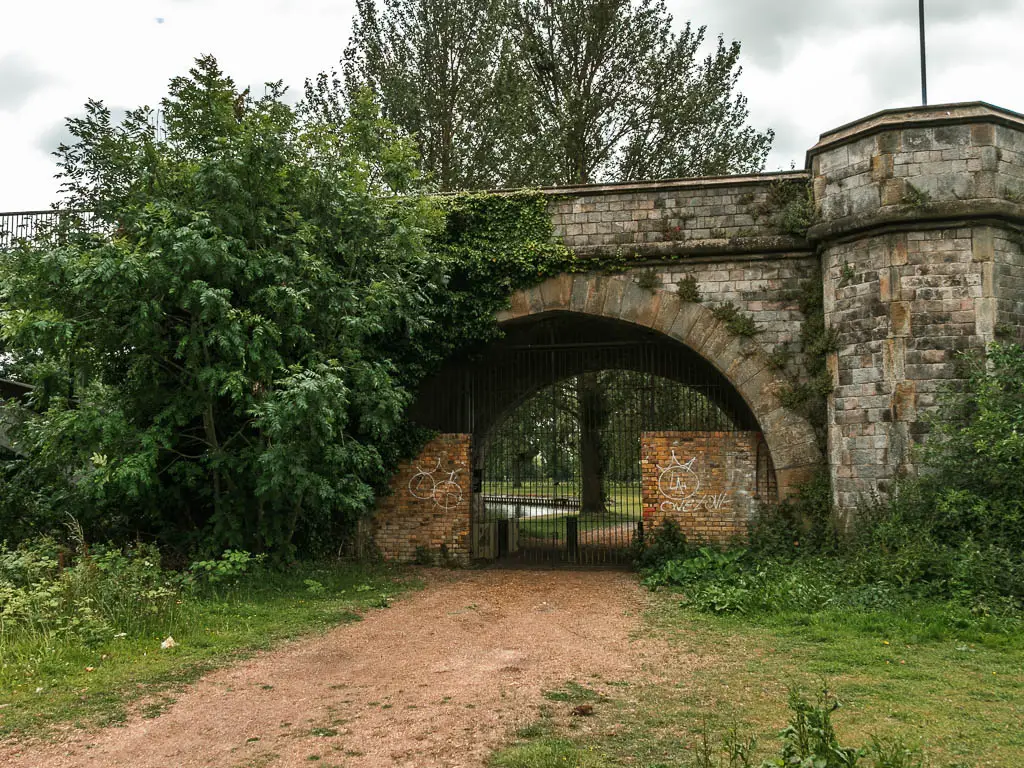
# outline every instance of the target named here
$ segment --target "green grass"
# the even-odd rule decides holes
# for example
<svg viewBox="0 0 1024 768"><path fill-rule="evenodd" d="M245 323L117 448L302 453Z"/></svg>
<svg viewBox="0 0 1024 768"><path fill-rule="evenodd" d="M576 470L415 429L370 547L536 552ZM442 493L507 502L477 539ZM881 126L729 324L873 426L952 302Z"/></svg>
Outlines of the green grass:
<svg viewBox="0 0 1024 768"><path fill-rule="evenodd" d="M575 481L561 482L556 486L553 480L524 481L519 487L514 488L511 482L484 481L482 493L487 495L533 496L555 498L579 498L580 494L579 484ZM622 514L631 513L638 517L642 507L639 481L631 483L617 482L609 482L605 484L604 494L610 509Z"/></svg>
<svg viewBox="0 0 1024 768"><path fill-rule="evenodd" d="M519 534L521 538L529 538L560 541L566 541L566 520L575 517L578 521L578 528L580 532L604 528L622 522L636 521L640 518L638 514L618 514L611 511L597 516L559 515L553 515L524 518L519 519ZM629 541L622 542L628 545Z"/></svg>
<svg viewBox="0 0 1024 768"><path fill-rule="evenodd" d="M260 572L247 577L237 587L183 597L156 633L112 639L87 648L79 639L50 634L15 638L0 634L0 737L45 736L56 725L67 723L84 728L122 722L134 704L145 717L155 717L174 701L174 690L212 669L287 639L359 619L365 610L386 606L388 598L411 586L401 571L377 567L334 565L303 565L288 573ZM159 644L170 634L178 646L163 651ZM322 586L310 588L309 579Z"/></svg>
<svg viewBox="0 0 1024 768"><path fill-rule="evenodd" d="M595 713L582 730L577 719L557 711L550 721L556 726L538 730L534 738L518 738L491 760L495 768L546 768L576 764L590 767L681 768L694 765L694 752L705 726L716 738L735 725L744 736L756 735L758 759L779 755L777 734L787 721L787 688L802 686L810 695L825 682L844 704L833 716L841 742L849 746L867 746L870 735L899 736L909 744L923 746L932 768L1015 767L1024 764L1024 637L1019 621L987 619L966 624L941 604L918 604L887 612L826 611L807 614L776 614L757 619L712 616L681 607L677 593L654 593L642 633L667 644L669 651L660 665L650 669L657 681L624 686L604 681L585 681L607 698L594 700ZM555 710L572 708L570 701L550 703Z"/></svg>
<svg viewBox="0 0 1024 768"><path fill-rule="evenodd" d="M606 513L594 516L580 516L577 512L528 517L519 519L519 536L524 539L539 539L549 541L566 541L566 519L577 518L580 532L603 528L622 522L634 522L640 520L642 508L639 483L627 483L613 482L606 485L605 496L608 505ZM484 482L483 495L506 495L554 498L579 498L579 488L577 482L562 482L556 486L552 480L524 481L518 488L513 488L511 483Z"/></svg>
<svg viewBox="0 0 1024 768"><path fill-rule="evenodd" d="M566 739L549 737L543 738L512 747L495 756L490 764L495 768L562 768L598 768L601 764L596 756Z"/></svg>
<svg viewBox="0 0 1024 768"><path fill-rule="evenodd" d="M550 701L563 702L569 702L577 704L584 703L591 703L595 701L599 701L605 698L602 694L589 687L582 685L575 681L568 681L560 689L544 691L543 694L544 698Z"/></svg>

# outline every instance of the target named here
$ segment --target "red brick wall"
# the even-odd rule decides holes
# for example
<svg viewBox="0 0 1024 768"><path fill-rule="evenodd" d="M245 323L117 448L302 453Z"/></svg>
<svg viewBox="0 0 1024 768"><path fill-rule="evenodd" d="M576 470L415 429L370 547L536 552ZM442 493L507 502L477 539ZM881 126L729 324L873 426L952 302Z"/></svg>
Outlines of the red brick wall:
<svg viewBox="0 0 1024 768"><path fill-rule="evenodd" d="M402 562L414 561L418 554L426 554L436 561L444 559L466 562L469 558L471 483L470 459L471 437L467 434L442 434L430 441L416 459L402 464L390 482L392 494L380 499L373 519L372 534L375 544L385 559Z"/></svg>
<svg viewBox="0 0 1024 768"><path fill-rule="evenodd" d="M758 432L662 432L644 432L641 437L642 497L645 530L651 531L667 519L675 520L689 540L695 542L725 543L737 536L743 536L756 509L758 445L762 438Z"/></svg>

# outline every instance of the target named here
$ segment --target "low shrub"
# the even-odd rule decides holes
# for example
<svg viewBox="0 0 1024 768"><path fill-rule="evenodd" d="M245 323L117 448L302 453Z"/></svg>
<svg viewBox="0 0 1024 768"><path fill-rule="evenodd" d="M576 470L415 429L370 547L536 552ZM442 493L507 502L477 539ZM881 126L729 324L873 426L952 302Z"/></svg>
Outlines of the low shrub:
<svg viewBox="0 0 1024 768"><path fill-rule="evenodd" d="M51 538L26 542L13 550L0 545L0 643L28 636L76 639L87 644L99 643L123 633L137 634L156 624L164 624L168 614L173 613L182 586L176 575L162 569L159 551L151 545L137 544L123 549L110 546L92 546L75 557Z"/></svg>
<svg viewBox="0 0 1024 768"><path fill-rule="evenodd" d="M137 543L123 548L112 545L88 545L79 539L76 549L59 543L53 538L46 537L24 542L12 549L0 543L0 649L6 644L32 638L45 642L66 640L92 646L117 637L159 633L169 626L183 599L196 592L231 586L263 560L246 552L228 550L218 559L198 561L182 572L163 568L160 551L151 544Z"/></svg>
<svg viewBox="0 0 1024 768"><path fill-rule="evenodd" d="M684 604L707 613L735 613L746 614L824 610L847 601L848 597L839 586L833 560L822 558L796 562L776 559L758 559L747 549L736 549L723 552L705 546L691 556L668 561L645 572L644 584L651 588L666 587L679 588L684 596Z"/></svg>
<svg viewBox="0 0 1024 768"><path fill-rule="evenodd" d="M659 567L672 560L685 557L693 551L677 522L667 518L658 526L647 532L643 538L633 539L632 561L635 568L643 574Z"/></svg>
<svg viewBox="0 0 1024 768"><path fill-rule="evenodd" d="M748 547L759 556L783 557L836 551L842 540L836 528L833 512L831 487L827 468L821 467L808 482L802 485L794 496L777 504L764 506L753 522L749 532Z"/></svg>
<svg viewBox="0 0 1024 768"><path fill-rule="evenodd" d="M725 734L717 748L705 729L702 739L694 751L693 768L810 768L922 768L926 765L923 753L919 748L908 747L900 738L884 739L872 736L870 745L863 747L842 746L832 722L832 716L840 707L839 701L831 691L824 687L812 702L801 692L795 688L789 692L790 719L779 735L781 741L780 754L756 764L752 756L757 744L752 737L744 738L738 728L734 728Z"/></svg>

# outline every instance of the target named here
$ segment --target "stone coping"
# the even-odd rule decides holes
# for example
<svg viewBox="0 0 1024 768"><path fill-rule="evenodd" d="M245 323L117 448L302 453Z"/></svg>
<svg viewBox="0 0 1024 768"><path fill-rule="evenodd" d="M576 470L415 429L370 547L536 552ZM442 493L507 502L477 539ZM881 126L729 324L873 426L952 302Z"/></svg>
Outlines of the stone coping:
<svg viewBox="0 0 1024 768"><path fill-rule="evenodd" d="M919 226L939 222L948 227L950 221L967 221L991 220L1014 223L1024 227L1024 205L999 198L987 198L967 201L939 201L913 205L904 204L884 206L871 213L857 214L815 224L808 230L808 240L812 243L860 234L869 231L896 227Z"/></svg>
<svg viewBox="0 0 1024 768"><path fill-rule="evenodd" d="M579 259L596 258L612 258L625 253L629 262L636 261L638 266L643 259L652 262L679 259L731 256L768 257L776 258L789 253L795 257L805 256L814 249L806 239L787 235L764 235L759 236L693 240L668 241L619 245L615 244L569 247Z"/></svg>
<svg viewBox="0 0 1024 768"><path fill-rule="evenodd" d="M532 190L553 197L562 196L575 197L655 192L766 184L776 181L810 181L810 174L804 170L796 170L743 175L716 176L600 184L569 185L553 187L543 187ZM493 194L512 194L525 191L531 191L529 188L488 189Z"/></svg>
<svg viewBox="0 0 1024 768"><path fill-rule="evenodd" d="M1024 115L986 102L976 101L901 108L886 109L843 125L821 134L819 140L806 154L806 167L810 169L813 158L826 150L888 130L938 126L955 124L960 125L982 122L1002 124L1024 130Z"/></svg>

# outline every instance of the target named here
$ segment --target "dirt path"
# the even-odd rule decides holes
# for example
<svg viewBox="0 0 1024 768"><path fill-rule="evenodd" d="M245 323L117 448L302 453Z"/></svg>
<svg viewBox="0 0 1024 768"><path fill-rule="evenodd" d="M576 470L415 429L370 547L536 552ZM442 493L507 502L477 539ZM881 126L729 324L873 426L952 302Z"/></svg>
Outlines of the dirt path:
<svg viewBox="0 0 1024 768"><path fill-rule="evenodd" d="M130 766L134 768L343 765L349 768L385 766L470 768L483 765L488 754L516 728L536 720L542 689L558 687L568 679L613 681L640 676L647 660L662 652L635 636L645 599L633 576L622 572L515 571L429 572L427 589L396 602L391 609L370 613L362 623L337 628L322 637L300 641L212 674L179 694L177 703L157 719L132 718L125 727L75 735L62 744L19 748L0 746L0 763L10 768L77 766Z"/></svg>

